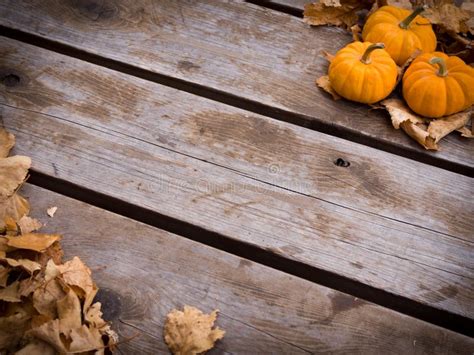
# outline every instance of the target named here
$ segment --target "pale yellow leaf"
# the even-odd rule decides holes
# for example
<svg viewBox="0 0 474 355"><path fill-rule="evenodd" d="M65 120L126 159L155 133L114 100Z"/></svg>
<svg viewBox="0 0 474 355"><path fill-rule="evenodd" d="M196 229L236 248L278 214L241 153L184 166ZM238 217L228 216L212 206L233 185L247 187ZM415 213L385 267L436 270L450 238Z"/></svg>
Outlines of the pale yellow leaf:
<svg viewBox="0 0 474 355"><path fill-rule="evenodd" d="M331 86L329 78L330 77L326 75L317 79L316 82L317 86L321 88L332 96L334 100L338 100L342 97L338 95Z"/></svg>
<svg viewBox="0 0 474 355"><path fill-rule="evenodd" d="M23 234L27 234L38 230L42 227L42 223L38 220L25 215L17 221L17 223L20 229L22 235Z"/></svg>
<svg viewBox="0 0 474 355"><path fill-rule="evenodd" d="M52 216L53 218L55 214L58 208L59 207L54 206L49 208L48 207L47 212L48 216L52 218Z"/></svg>
<svg viewBox="0 0 474 355"><path fill-rule="evenodd" d="M216 341L223 338L225 332L217 327L213 328L217 315L218 310L213 311L208 315L204 314L196 308L189 306L184 306L184 311L174 310L167 315L164 331L164 338L167 345L173 354L184 355L189 355L199 354L211 349Z"/></svg>
<svg viewBox="0 0 474 355"><path fill-rule="evenodd" d="M28 170L31 165L31 160L29 157L21 156L13 156L6 158L0 159L0 204L4 202L8 197L10 197L23 182L28 174Z"/></svg>

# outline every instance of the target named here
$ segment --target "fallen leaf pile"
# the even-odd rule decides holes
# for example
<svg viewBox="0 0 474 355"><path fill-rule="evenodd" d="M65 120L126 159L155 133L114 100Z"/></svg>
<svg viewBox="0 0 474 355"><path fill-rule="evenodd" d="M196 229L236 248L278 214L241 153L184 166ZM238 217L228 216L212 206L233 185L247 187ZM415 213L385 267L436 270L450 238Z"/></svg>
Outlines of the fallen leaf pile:
<svg viewBox="0 0 474 355"><path fill-rule="evenodd" d="M327 25L338 26L352 32L353 40L359 40L359 33L368 15L383 6L390 5L408 9L412 9L417 6L424 5L428 7L422 15L432 23L438 40L438 46L440 50L450 55L455 55L474 66L474 3L470 1L463 1L461 5L457 6L454 0L364 0L360 1L348 0L320 0L322 1L306 4L304 12L304 22L314 26ZM378 108L385 108L391 116L392 124L395 129L401 129L425 148L431 150L439 150L438 142L445 136L454 131L460 132L462 137L470 138L474 137L474 124L472 123L470 110L437 119L431 119L420 116L412 112L397 93L393 93L389 99L384 100ZM342 99L332 88L328 76L322 76L316 80L316 85L326 91L336 100ZM399 82L406 68L418 53L414 54L399 70ZM321 53L328 61L332 60L334 54Z"/></svg>
<svg viewBox="0 0 474 355"><path fill-rule="evenodd" d="M171 352L178 355L193 355L203 353L211 349L216 341L224 337L226 332L217 327L213 328L219 310L215 310L208 315L204 314L196 308L189 306L184 306L184 311L174 310L167 315L164 331L164 339Z"/></svg>
<svg viewBox="0 0 474 355"><path fill-rule="evenodd" d="M113 351L118 337L111 329L109 324L102 319L101 304L93 301L98 289L92 279L90 269L77 257L65 262L62 261L63 253L60 244L61 235L43 234L35 232L42 226L39 221L28 216L30 207L28 201L19 195L18 191L27 177L31 162L30 158L22 156L7 157L15 142L14 136L0 128L0 353L5 354L50 354L63 353L104 354Z"/></svg>

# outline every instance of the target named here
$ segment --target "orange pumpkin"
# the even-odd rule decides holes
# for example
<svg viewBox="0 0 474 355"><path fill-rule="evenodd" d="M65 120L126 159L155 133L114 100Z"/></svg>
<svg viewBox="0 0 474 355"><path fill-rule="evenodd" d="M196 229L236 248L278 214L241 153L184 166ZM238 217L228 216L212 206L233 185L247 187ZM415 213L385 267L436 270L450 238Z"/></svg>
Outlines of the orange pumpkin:
<svg viewBox="0 0 474 355"><path fill-rule="evenodd" d="M379 9L369 16L363 29L362 35L363 41L378 42L384 43L386 50L398 65L402 66L417 49L421 49L422 53L434 51L437 43L435 34L429 21L418 14L422 12L424 8L420 7L411 12L410 11L392 6L384 6Z"/></svg>
<svg viewBox="0 0 474 355"><path fill-rule="evenodd" d="M389 95L395 86L397 77L397 67L394 61L384 49L381 43L373 44L369 42L353 42L337 52L329 67L329 78L331 86L339 95L349 100L369 104L374 103L383 99Z"/></svg>
<svg viewBox="0 0 474 355"><path fill-rule="evenodd" d="M403 77L403 95L410 108L415 112L423 116L435 118L453 114L465 110L474 104L474 68L465 64L463 60L455 56L449 56L440 52L426 53L417 57L412 63L406 71Z"/></svg>

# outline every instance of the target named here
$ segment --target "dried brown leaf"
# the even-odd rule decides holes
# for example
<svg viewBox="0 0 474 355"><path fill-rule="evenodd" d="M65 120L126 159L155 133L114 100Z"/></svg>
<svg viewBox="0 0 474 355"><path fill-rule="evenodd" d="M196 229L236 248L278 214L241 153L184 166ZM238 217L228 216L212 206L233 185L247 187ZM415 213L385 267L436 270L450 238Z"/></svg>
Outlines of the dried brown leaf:
<svg viewBox="0 0 474 355"><path fill-rule="evenodd" d="M71 343L68 351L78 353L87 351L91 351L104 348L105 344L103 343L102 336L101 332L96 328L88 328L85 324L79 328L72 329L70 333Z"/></svg>
<svg viewBox="0 0 474 355"><path fill-rule="evenodd" d="M0 265L0 285L1 287L5 287L7 285L8 275L9 277L10 268L2 265Z"/></svg>
<svg viewBox="0 0 474 355"><path fill-rule="evenodd" d="M10 218L15 222L21 219L25 215L29 213L30 207L28 201L17 193L15 193L5 200L0 202L0 231L4 230L6 226L4 221L8 218Z"/></svg>
<svg viewBox="0 0 474 355"><path fill-rule="evenodd" d="M350 29L352 34L353 40L354 41L361 41L361 27L357 24L356 24L350 27Z"/></svg>
<svg viewBox="0 0 474 355"><path fill-rule="evenodd" d="M450 133L461 128L465 126L469 120L471 116L471 111L462 112L448 116L442 117L431 122L428 128L429 135L433 138L435 143L437 143L444 137Z"/></svg>
<svg viewBox="0 0 474 355"><path fill-rule="evenodd" d="M7 302L21 302L21 299L19 295L19 281L17 280L12 283L6 287L0 289L0 300Z"/></svg>
<svg viewBox="0 0 474 355"><path fill-rule="evenodd" d="M0 127L0 158L6 158L8 155L12 147L13 147L15 143L15 139L14 135L8 132L4 129Z"/></svg>
<svg viewBox="0 0 474 355"><path fill-rule="evenodd" d="M469 19L465 22L471 35L474 35L474 2L472 1L464 1L461 6L461 9L469 14Z"/></svg>
<svg viewBox="0 0 474 355"><path fill-rule="evenodd" d="M60 331L65 334L68 334L68 331L72 329L80 328L82 324L82 317L81 306L80 301L76 293L71 289L69 289L65 297L57 301L57 309L58 317L60 321Z"/></svg>
<svg viewBox="0 0 474 355"><path fill-rule="evenodd" d="M330 77L326 75L319 78L316 81L317 86L321 88L332 96L334 100L338 100L342 97L338 95L331 86L329 78Z"/></svg>
<svg viewBox="0 0 474 355"><path fill-rule="evenodd" d="M91 272L89 268L83 263L79 257L75 256L73 259L67 262L62 265L57 266L62 278L67 285L75 288L73 289L80 292L79 297L86 299L88 295L97 293L97 288L91 277Z"/></svg>
<svg viewBox="0 0 474 355"><path fill-rule="evenodd" d="M470 30L466 22L470 20L470 15L468 11L459 7L454 4L449 3L446 3L436 6L428 8L423 14L423 17L429 19L432 24L438 25L441 29L449 32L460 33L466 33Z"/></svg>
<svg viewBox="0 0 474 355"><path fill-rule="evenodd" d="M31 160L29 157L21 156L14 156L6 158L0 159L0 204L4 202L8 197L12 196L17 189L23 182L28 174L28 170L31 165Z"/></svg>
<svg viewBox="0 0 474 355"><path fill-rule="evenodd" d="M184 311L180 311L175 309L167 315L164 331L164 338L167 345L173 354L197 354L202 353L211 349L216 341L223 338L225 332L217 327L213 328L214 323L217 317L218 309L208 315L204 314L196 308L189 306L184 306Z"/></svg>
<svg viewBox="0 0 474 355"><path fill-rule="evenodd" d="M37 339L32 339L29 343L19 350L20 351L15 352L15 355L55 355L56 353L55 349L45 342L41 341Z"/></svg>
<svg viewBox="0 0 474 355"><path fill-rule="evenodd" d="M382 103L390 114L393 126L397 129L401 128L411 137L428 150L439 150L438 143L444 136L462 127L469 121L471 112L467 111L437 119L430 119L419 116L413 113L402 100L396 99L386 99Z"/></svg>
<svg viewBox="0 0 474 355"><path fill-rule="evenodd" d="M23 234L27 234L38 230L42 227L42 223L38 220L30 217L28 216L23 216L17 223L20 229L22 235Z"/></svg>
<svg viewBox="0 0 474 355"><path fill-rule="evenodd" d="M35 337L45 342L54 347L57 352L64 354L68 352L66 345L61 338L60 331L60 323L59 319L55 319L40 325L42 326L32 328L29 332L30 335Z"/></svg>
<svg viewBox="0 0 474 355"><path fill-rule="evenodd" d="M305 5L304 10L304 22L308 24L316 26L323 25L330 25L339 26L348 29L357 23L359 17L357 12L363 9L369 9L371 6L371 1L339 0L341 1L325 1L318 3L310 3Z"/></svg>
<svg viewBox="0 0 474 355"><path fill-rule="evenodd" d="M18 249L22 249L33 250L39 252L43 252L55 242L61 239L61 235L54 235L34 233L30 233L19 236L7 236L7 245Z"/></svg>
<svg viewBox="0 0 474 355"><path fill-rule="evenodd" d="M4 258L3 260L10 266L14 268L18 268L18 267L23 269L29 273L32 274L36 271L40 270L42 266L38 263L29 259L20 259Z"/></svg>
<svg viewBox="0 0 474 355"><path fill-rule="evenodd" d="M465 126L458 129L456 130L459 132L460 132L462 137L469 138L474 138L474 134L473 130L468 127Z"/></svg>
<svg viewBox="0 0 474 355"><path fill-rule="evenodd" d="M398 73L397 76L397 86L402 79L405 71L414 59L419 56L422 52L420 49L416 49L408 58L402 66L400 67L397 66Z"/></svg>

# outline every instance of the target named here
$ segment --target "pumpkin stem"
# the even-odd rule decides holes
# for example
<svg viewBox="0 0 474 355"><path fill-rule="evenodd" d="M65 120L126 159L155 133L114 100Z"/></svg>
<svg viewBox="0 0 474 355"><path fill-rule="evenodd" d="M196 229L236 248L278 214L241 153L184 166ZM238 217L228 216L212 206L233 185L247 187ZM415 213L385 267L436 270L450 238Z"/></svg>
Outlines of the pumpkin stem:
<svg viewBox="0 0 474 355"><path fill-rule="evenodd" d="M429 63L433 65L438 63L439 69L437 73L438 76L443 77L447 76L448 72L445 60L442 58L438 57L434 57L430 59Z"/></svg>
<svg viewBox="0 0 474 355"><path fill-rule="evenodd" d="M410 24L416 17L417 16L427 8L427 7L425 4L424 6L420 6L414 9L414 10L412 13L399 23L399 27L406 30L409 26Z"/></svg>
<svg viewBox="0 0 474 355"><path fill-rule="evenodd" d="M382 43L376 43L368 46L361 58L361 62L365 64L369 64L371 62L370 60L370 56L373 51L377 49L381 49L385 48L384 44Z"/></svg>

